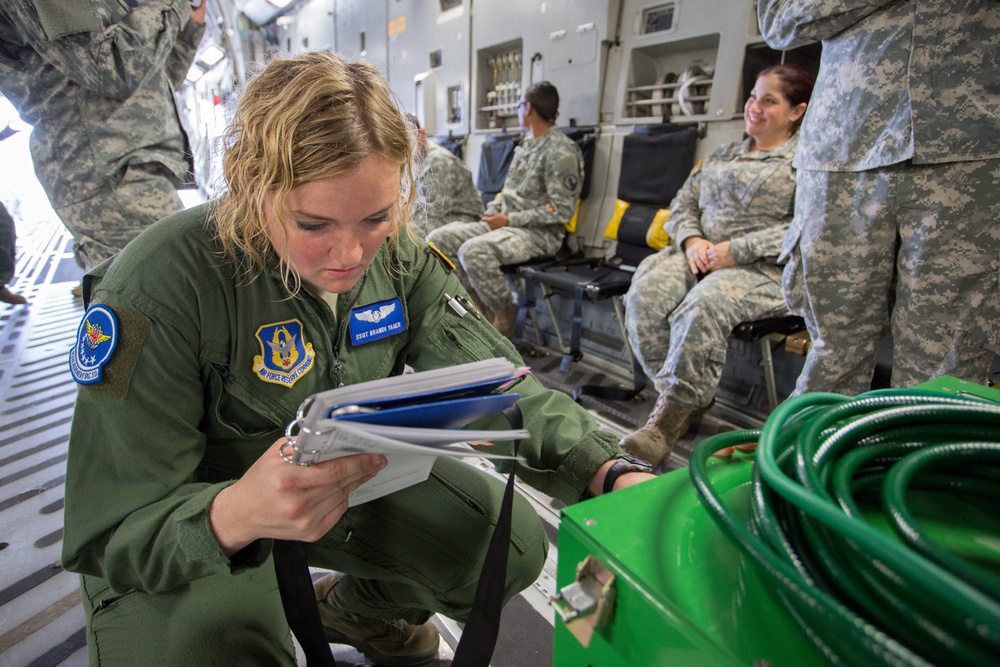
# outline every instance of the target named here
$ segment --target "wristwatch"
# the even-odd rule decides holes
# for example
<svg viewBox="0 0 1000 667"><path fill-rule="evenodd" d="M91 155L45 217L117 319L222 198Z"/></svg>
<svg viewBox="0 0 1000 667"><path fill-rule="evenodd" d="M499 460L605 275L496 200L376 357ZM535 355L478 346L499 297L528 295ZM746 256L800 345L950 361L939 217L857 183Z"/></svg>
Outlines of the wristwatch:
<svg viewBox="0 0 1000 667"><path fill-rule="evenodd" d="M652 464L636 456L629 454L624 454L618 458L608 470L605 477L603 487L603 493L607 494L611 492L617 479L623 474L631 472L636 472L653 473L654 471Z"/></svg>

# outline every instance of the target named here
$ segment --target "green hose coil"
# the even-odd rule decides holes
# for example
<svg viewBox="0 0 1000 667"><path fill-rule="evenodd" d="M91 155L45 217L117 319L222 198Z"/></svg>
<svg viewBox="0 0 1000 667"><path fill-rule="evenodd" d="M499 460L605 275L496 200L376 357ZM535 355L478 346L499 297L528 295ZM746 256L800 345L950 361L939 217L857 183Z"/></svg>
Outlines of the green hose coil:
<svg viewBox="0 0 1000 667"><path fill-rule="evenodd" d="M1000 535L984 536L989 557L971 557L939 544L924 530L911 506L914 490L924 494L945 493L996 518L1000 504L1000 404L973 397L916 389L871 391L854 398L828 393L803 394L780 404L761 429L723 433L704 440L692 454L689 471L697 495L716 524L759 569L802 630L831 663L853 665L996 665L1000 650ZM751 480L750 521L735 519L714 489L708 476L708 460L720 449L756 441L758 445Z"/></svg>

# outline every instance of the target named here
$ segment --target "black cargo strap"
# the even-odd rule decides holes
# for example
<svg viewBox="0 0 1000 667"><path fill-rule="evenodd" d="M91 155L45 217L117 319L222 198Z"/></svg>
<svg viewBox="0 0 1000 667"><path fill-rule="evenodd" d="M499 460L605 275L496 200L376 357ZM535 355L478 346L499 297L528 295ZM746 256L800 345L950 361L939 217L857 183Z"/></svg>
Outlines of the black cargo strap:
<svg viewBox="0 0 1000 667"><path fill-rule="evenodd" d="M272 553L279 592L286 619L305 655L308 667L336 667L336 663L325 635L321 621L306 558L306 543L300 541L284 540L275 540Z"/></svg>
<svg viewBox="0 0 1000 667"><path fill-rule="evenodd" d="M452 667L488 667L498 638L505 586L510 541L515 480L514 467L512 463L496 525L484 560L471 611L464 628L452 662ZM513 430L523 427L523 415L516 403L503 412ZM514 441L514 457L518 455L521 441Z"/></svg>
<svg viewBox="0 0 1000 667"><path fill-rule="evenodd" d="M484 561L469 618L465 625L451 667L488 667L497 641L504 594L511 532L514 486L514 468L512 464L499 514ZM308 667L337 667L323 629L306 557L306 543L298 541L274 540L273 557L279 591L286 619L306 657ZM522 428L523 416L516 403L503 412L513 430ZM514 457L518 454L521 442L514 441Z"/></svg>

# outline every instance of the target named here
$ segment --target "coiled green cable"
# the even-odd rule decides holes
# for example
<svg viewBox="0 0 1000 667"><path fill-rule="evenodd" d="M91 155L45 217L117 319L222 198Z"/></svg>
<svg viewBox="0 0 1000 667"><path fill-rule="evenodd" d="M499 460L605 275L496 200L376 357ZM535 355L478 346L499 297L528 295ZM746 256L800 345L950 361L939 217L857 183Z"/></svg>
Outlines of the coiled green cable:
<svg viewBox="0 0 1000 667"><path fill-rule="evenodd" d="M822 653L834 663L900 665L991 665L1000 653L1000 578L995 561L978 562L933 541L907 503L910 490L944 491L994 515L1000 491L1000 405L980 399L926 390L879 390L853 397L818 392L795 397L777 407L761 430L734 431L706 439L693 452L689 470L694 488L711 517L774 585L783 604ZM747 523L733 517L713 488L708 475L708 458L723 448L750 442L759 443L751 479L751 515ZM860 498L870 499L865 515ZM871 515L880 502L882 514Z"/></svg>

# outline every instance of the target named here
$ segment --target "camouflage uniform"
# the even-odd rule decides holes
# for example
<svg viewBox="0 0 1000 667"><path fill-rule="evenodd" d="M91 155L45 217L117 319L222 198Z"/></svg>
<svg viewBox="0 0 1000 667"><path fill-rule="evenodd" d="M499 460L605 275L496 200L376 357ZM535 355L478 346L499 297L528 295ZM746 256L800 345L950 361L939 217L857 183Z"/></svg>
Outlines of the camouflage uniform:
<svg viewBox="0 0 1000 667"><path fill-rule="evenodd" d="M799 172L795 218L781 254L787 258L783 285L790 308L805 317L813 343L795 391L830 390L852 395L870 388L877 344L890 325L893 339L893 386L910 386L945 373L982 383L1000 344L1000 187L1000 113L996 104L1000 83L1000 3L995 0L911 0L907 2L858 0L769 0L758 5L762 33L771 47L784 49L822 40L822 65L801 131L802 137L795 164Z"/></svg>
<svg viewBox="0 0 1000 667"><path fill-rule="evenodd" d="M486 213L503 213L509 217L511 225L491 231L485 222L451 222L428 235L428 239L448 256L459 260L457 273L467 289L476 291L485 307L498 311L511 307L513 300L500 269L501 265L525 261L536 257L554 254L561 245L565 225L573 216L582 187L583 159L580 148L557 127L552 127L540 138L526 140L517 147L506 177L503 189L486 208Z"/></svg>
<svg viewBox="0 0 1000 667"><path fill-rule="evenodd" d="M425 234L452 221L479 221L484 209L482 198L473 181L472 173L462 160L443 147L428 141L418 169L419 198L414 208L413 223Z"/></svg>
<svg viewBox="0 0 1000 667"><path fill-rule="evenodd" d="M188 178L185 141L172 91L184 81L205 28L189 21L191 10L188 0L146 0L141 3L100 0L72 5L55 0L6 0L0 8L0 87L26 121L34 125L30 147L37 175L59 217L74 236L78 260L88 269L115 253L153 221L183 207L175 188Z"/></svg>
<svg viewBox="0 0 1000 667"><path fill-rule="evenodd" d="M641 261L625 298L627 334L634 352L659 393L664 395L674 404L697 408L706 407L714 397L726 358L728 336L735 325L743 321L787 314L781 290L781 269L775 262L792 215L796 179L791 164L798 138L794 136L780 148L752 151L750 140L725 146L695 168L671 204L671 214L666 224L673 245ZM736 266L711 272L698 281L691 272L681 244L694 235L717 244L729 240Z"/></svg>
<svg viewBox="0 0 1000 667"><path fill-rule="evenodd" d="M0 202L0 288L6 286L12 279L14 275L16 252L16 234L15 221L4 205Z"/></svg>

